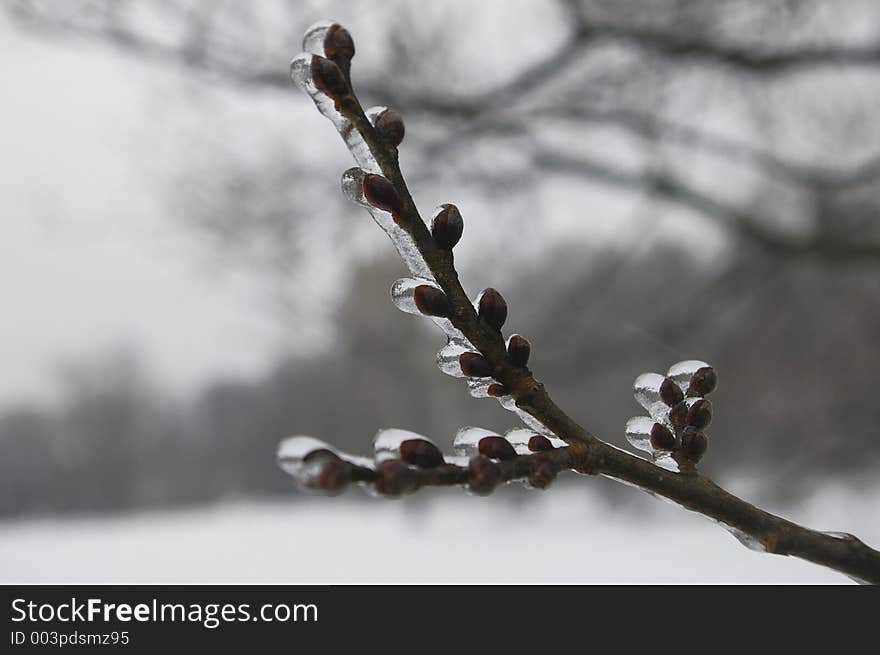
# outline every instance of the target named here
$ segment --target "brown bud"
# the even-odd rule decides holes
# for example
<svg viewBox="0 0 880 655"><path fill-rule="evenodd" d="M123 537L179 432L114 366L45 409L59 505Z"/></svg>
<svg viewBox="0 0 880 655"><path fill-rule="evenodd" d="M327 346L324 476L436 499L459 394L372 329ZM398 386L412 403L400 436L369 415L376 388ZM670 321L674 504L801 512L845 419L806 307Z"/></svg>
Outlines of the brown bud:
<svg viewBox="0 0 880 655"><path fill-rule="evenodd" d="M533 452L537 452L553 450L554 448L551 441L546 437L542 435L533 435L528 442L528 449Z"/></svg>
<svg viewBox="0 0 880 655"><path fill-rule="evenodd" d="M337 24L333 24L327 31L324 41L324 51L326 56L330 59L336 59L341 57L349 60L354 57L355 51L353 40L347 29Z"/></svg>
<svg viewBox="0 0 880 655"><path fill-rule="evenodd" d="M689 461L698 462L707 449L708 441L706 435L689 425L682 433L681 452Z"/></svg>
<svg viewBox="0 0 880 655"><path fill-rule="evenodd" d="M463 220L459 211L455 205L446 203L442 205L440 210L435 213L432 219L431 226L431 231L434 239L438 246L447 250L451 250L457 244L461 237L463 232Z"/></svg>
<svg viewBox="0 0 880 655"><path fill-rule="evenodd" d="M514 334L508 339L507 346L508 357L513 365L523 367L527 365L529 359L531 347L529 341L520 335Z"/></svg>
<svg viewBox="0 0 880 655"><path fill-rule="evenodd" d="M380 136L393 146L397 148L404 138L405 132L405 127L402 116L397 110L389 108L384 111L376 118L375 127Z"/></svg>
<svg viewBox="0 0 880 655"><path fill-rule="evenodd" d="M533 464L529 472L528 478L528 482L531 487L539 489L545 489L553 482L557 474L557 470L550 462L545 459L538 459Z"/></svg>
<svg viewBox="0 0 880 655"><path fill-rule="evenodd" d="M704 396L714 391L717 385L717 375L713 367L702 367L695 372L692 377L689 385L688 392L688 396Z"/></svg>
<svg viewBox="0 0 880 655"><path fill-rule="evenodd" d="M698 429L704 429L710 424L712 417L712 406L710 401L705 399L700 399L693 404L688 412L685 423L689 426L692 426Z"/></svg>
<svg viewBox="0 0 880 655"><path fill-rule="evenodd" d="M459 357L459 361L460 367L465 376L472 377L491 377L493 372L492 366L488 360L479 353L469 352L464 352Z"/></svg>
<svg viewBox="0 0 880 655"><path fill-rule="evenodd" d="M388 212L395 213L399 211L400 207L400 199L392 183L383 176L370 173L366 173L363 179L363 190L364 196L368 203L373 206Z"/></svg>
<svg viewBox="0 0 880 655"><path fill-rule="evenodd" d="M675 437L669 429L660 423L655 423L651 431L650 441L652 447L656 450L665 450L670 451L675 448Z"/></svg>
<svg viewBox="0 0 880 655"><path fill-rule="evenodd" d="M493 383L487 388L487 392L488 396L498 398L509 395L509 391L503 384Z"/></svg>
<svg viewBox="0 0 880 655"><path fill-rule="evenodd" d="M481 454L492 459L507 460L517 458L517 453L511 443L501 436L488 436L479 440L478 445L478 449Z"/></svg>
<svg viewBox="0 0 880 655"><path fill-rule="evenodd" d="M377 466L376 472L377 476L374 485L375 490L380 494L388 496L399 496L416 490L418 485L415 472L404 464L397 460L386 460Z"/></svg>
<svg viewBox="0 0 880 655"><path fill-rule="evenodd" d="M431 442L424 439L409 439L401 442L399 446L401 459L405 462L416 466L420 468L433 468L444 464L444 458L441 452L436 445Z"/></svg>
<svg viewBox="0 0 880 655"><path fill-rule="evenodd" d="M478 304L478 315L485 323L496 330L500 331L507 318L508 312L507 303L498 291L493 288L487 288L480 296Z"/></svg>
<svg viewBox="0 0 880 655"><path fill-rule="evenodd" d="M348 85L341 70L336 63L318 55L313 55L310 70L312 78L318 90L337 101L348 94Z"/></svg>
<svg viewBox="0 0 880 655"><path fill-rule="evenodd" d="M681 431L685 425L689 410L687 403L683 401L677 404L671 409L669 414L671 422L676 432Z"/></svg>
<svg viewBox="0 0 880 655"><path fill-rule="evenodd" d="M497 487L501 480L501 474L499 466L494 462L486 457L479 455L470 460L468 467L468 486L471 492L480 495L489 495Z"/></svg>
<svg viewBox="0 0 880 655"><path fill-rule="evenodd" d="M318 449L309 453L303 458L303 462L308 464L306 471L299 479L300 486L307 490L329 494L335 494L343 491L352 479L352 465L327 449Z"/></svg>
<svg viewBox="0 0 880 655"><path fill-rule="evenodd" d="M423 314L428 316L447 317L451 314L451 309L446 295L442 290L430 285L418 285L413 292L413 300L418 310Z"/></svg>
<svg viewBox="0 0 880 655"><path fill-rule="evenodd" d="M673 407L683 400L684 395L681 389L672 379L667 377L661 384L659 390L660 400L669 407Z"/></svg>

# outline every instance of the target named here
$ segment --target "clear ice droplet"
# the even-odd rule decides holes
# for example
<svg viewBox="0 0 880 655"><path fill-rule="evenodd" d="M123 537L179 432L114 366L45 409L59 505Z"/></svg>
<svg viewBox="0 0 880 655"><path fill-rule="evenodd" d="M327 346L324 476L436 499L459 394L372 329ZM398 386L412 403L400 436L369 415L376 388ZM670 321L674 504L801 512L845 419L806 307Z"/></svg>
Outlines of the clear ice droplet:
<svg viewBox="0 0 880 655"><path fill-rule="evenodd" d="M464 378L466 377L461 370L460 363L460 355L465 352L469 352L475 349L459 341L453 340L449 340L445 346L438 351L436 360L438 368L444 373L453 377Z"/></svg>
<svg viewBox="0 0 880 655"><path fill-rule="evenodd" d="M344 195L351 201L367 209L374 221L385 231L398 251L401 258L413 274L424 278L433 280L433 275L410 235L396 223L391 213L370 205L365 198L363 189L364 179L367 172L360 167L352 167L344 172L341 179L341 188Z"/></svg>
<svg viewBox="0 0 880 655"><path fill-rule="evenodd" d="M698 369L709 366L707 363L699 360L685 360L673 364L668 370L667 375L681 388L683 392L686 392L692 376Z"/></svg>
<svg viewBox="0 0 880 655"><path fill-rule="evenodd" d="M637 449L648 452L654 452L651 443L651 432L656 421L652 418L644 416L632 417L627 421L625 430L627 440Z"/></svg>
<svg viewBox="0 0 880 655"><path fill-rule="evenodd" d="M488 436L498 436L498 433L483 428L468 426L458 430L454 438L453 444L453 448L456 454L469 457L478 454L478 444L481 439Z"/></svg>
<svg viewBox="0 0 880 655"><path fill-rule="evenodd" d="M439 290L440 286L430 280L424 279L402 278L395 281L391 287L391 295L392 301L397 308L406 313L422 316L423 315L418 308L414 299L414 293L416 288L423 285L430 286Z"/></svg>
<svg viewBox="0 0 880 655"><path fill-rule="evenodd" d="M386 106L374 106L367 109L365 113L367 117L371 124L375 126L376 121L381 114L385 112L389 108Z"/></svg>
<svg viewBox="0 0 880 655"><path fill-rule="evenodd" d="M489 398L488 390L490 386L495 381L491 378L467 378L467 384L470 395L475 398Z"/></svg>
<svg viewBox="0 0 880 655"><path fill-rule="evenodd" d="M660 398L660 389L665 377L656 373L643 373L636 378L633 387L634 396L637 402L656 419L659 419L667 413L668 408Z"/></svg>
<svg viewBox="0 0 880 655"><path fill-rule="evenodd" d="M313 24L305 31L302 44L303 51L325 56L324 44L327 33L330 27L337 23L331 20L321 20Z"/></svg>
<svg viewBox="0 0 880 655"><path fill-rule="evenodd" d="M393 428L379 430L373 440L375 459L377 463L390 459L398 459L400 456L400 444L404 441L414 439L420 439L434 443L425 436L411 431Z"/></svg>
<svg viewBox="0 0 880 655"><path fill-rule="evenodd" d="M519 454L534 454L528 448L528 443L531 438L536 435L546 436L554 448L567 447L567 443L555 436L550 436L534 430L526 428L517 427L509 430L504 436L515 448Z"/></svg>

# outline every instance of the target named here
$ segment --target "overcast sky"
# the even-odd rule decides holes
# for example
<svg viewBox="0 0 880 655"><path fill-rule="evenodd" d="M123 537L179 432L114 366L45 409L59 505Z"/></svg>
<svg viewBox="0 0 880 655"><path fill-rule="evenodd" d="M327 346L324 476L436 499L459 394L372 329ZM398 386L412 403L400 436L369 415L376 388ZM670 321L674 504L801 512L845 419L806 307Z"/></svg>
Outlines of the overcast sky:
<svg viewBox="0 0 880 655"><path fill-rule="evenodd" d="M0 407L27 398L44 398L52 393L58 362L90 358L114 347L139 349L153 374L176 389L188 388L220 373L248 374L261 370L283 344L283 330L276 316L261 301L260 281L239 270L221 277L200 258L189 231L161 218L164 209L143 179L137 155L162 142L144 110L151 89L180 83L174 70L149 68L100 46L60 41L56 43L21 35L0 12L0 68L4 82L4 121L0 121L2 220L0 224L0 296L6 321L0 345L4 370L0 380Z"/></svg>

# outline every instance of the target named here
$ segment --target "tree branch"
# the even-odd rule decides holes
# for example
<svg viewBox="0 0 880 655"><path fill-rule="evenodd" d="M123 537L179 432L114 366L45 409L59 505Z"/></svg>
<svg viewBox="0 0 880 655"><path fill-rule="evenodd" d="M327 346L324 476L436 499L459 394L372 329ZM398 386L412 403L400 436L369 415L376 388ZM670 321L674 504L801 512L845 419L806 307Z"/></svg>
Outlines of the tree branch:
<svg viewBox="0 0 880 655"><path fill-rule="evenodd" d="M516 406L570 446L560 457L573 458L564 465L574 464L580 472L604 475L633 485L722 523L744 542L770 553L791 555L835 569L861 581L880 583L880 552L873 550L851 535L844 536L813 531L759 509L725 491L697 472L694 466L683 466L680 473L671 472L604 442L577 423L556 405L544 388L527 367L514 362L508 351L500 330L481 319L462 286L455 268L452 250L442 247L429 231L412 198L399 165L396 143L380 133L368 118L351 88L348 56L336 57L327 52L340 67L320 58L309 57L309 70L321 76L308 81L315 86L310 93L324 114L330 112L322 96L325 92L335 103L336 110L345 118L336 125L349 145L352 130L360 135L385 179L393 185L393 191L383 191L383 197L367 201L373 205L391 211L396 224L408 234L445 296L444 314L485 359L492 376L513 399ZM461 484L465 477L444 467L441 483ZM431 474L423 474L423 485L432 484ZM402 136L402 124L396 133Z"/></svg>
<svg viewBox="0 0 880 655"><path fill-rule="evenodd" d="M777 256L786 257L821 256L827 260L841 264L853 264L880 259L880 243L868 241L846 241L830 239L824 234L809 235L801 239L784 235L768 227L765 222L739 209L709 196L668 175L656 172L637 173L612 168L591 159L569 155L556 151L551 152L539 151L533 155L532 162L541 169L584 176L610 185L642 191L695 211L702 215L719 219L725 227L742 238Z"/></svg>

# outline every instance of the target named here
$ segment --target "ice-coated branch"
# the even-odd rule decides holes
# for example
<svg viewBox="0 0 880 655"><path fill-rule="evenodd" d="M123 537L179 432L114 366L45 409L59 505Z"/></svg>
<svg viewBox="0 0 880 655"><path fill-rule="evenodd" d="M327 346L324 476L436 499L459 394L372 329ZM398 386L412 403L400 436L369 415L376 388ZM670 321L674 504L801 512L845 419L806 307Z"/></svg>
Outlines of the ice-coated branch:
<svg viewBox="0 0 880 655"><path fill-rule="evenodd" d="M674 364L665 375L646 373L635 380L635 397L650 415L630 420L626 435L633 445L650 453L653 461L642 459L597 438L562 411L527 367L531 345L518 334L505 340L501 332L507 317L507 304L496 289L485 289L474 302L465 294L454 265L453 249L462 234L464 223L458 208L448 203L436 209L429 229L413 201L400 168L397 148L405 133L401 114L381 106L365 112L354 93L349 72L355 45L347 31L336 23L322 22L309 29L303 42L306 52L293 59L290 77L313 99L319 111L334 124L359 166L344 173L342 187L348 198L365 207L392 240L414 277L394 283L391 297L401 310L431 318L447 335L447 344L438 355L438 364L443 372L467 379L471 395L497 398L503 406L518 415L529 429L514 430L502 436L477 428L464 428L456 437L457 456L447 457L427 438L398 430L383 431L376 437L374 458L352 457L309 437L293 437L281 443L278 461L307 489L335 493L355 481L382 495L397 496L428 486L460 485L485 494L500 483L525 478L535 487L544 487L562 469L613 478L667 499L722 524L745 545L766 552L794 556L835 569L859 581L880 583L880 553L851 535L810 530L762 510L730 494L696 471L709 441L704 431L712 418L712 406L706 396L716 388L717 374L707 363L694 360Z"/></svg>
<svg viewBox="0 0 880 655"><path fill-rule="evenodd" d="M421 435L404 430L393 429L381 430L374 440L375 453L372 460L340 451L328 444L307 436L291 436L280 443L277 456L280 466L294 477L300 487L306 490L327 494L338 494L351 484L359 484L375 495L397 497L431 486L460 486L477 495L490 495L500 484L521 480L532 488L545 490L563 470L581 470L587 453L582 446L566 446L563 442L521 429L511 430L504 438L481 428L467 427L460 430L456 438L456 455L444 455L432 441Z"/></svg>

